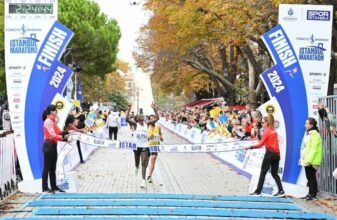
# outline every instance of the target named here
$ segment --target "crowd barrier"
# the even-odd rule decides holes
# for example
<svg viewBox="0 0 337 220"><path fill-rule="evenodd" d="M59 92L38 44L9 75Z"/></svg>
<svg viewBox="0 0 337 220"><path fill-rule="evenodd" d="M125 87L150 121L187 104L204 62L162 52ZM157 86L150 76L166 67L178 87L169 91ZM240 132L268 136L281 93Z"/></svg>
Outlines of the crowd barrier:
<svg viewBox="0 0 337 220"><path fill-rule="evenodd" d="M16 156L15 151L14 134L11 132L0 133L0 188L0 196L1 200L10 195L13 191L17 189L16 170Z"/></svg>
<svg viewBox="0 0 337 220"><path fill-rule="evenodd" d="M323 147L323 159L321 167L319 172L320 176L319 181L319 190L324 192L333 194L337 194L337 182L333 175L334 170L337 168L337 139L330 131L330 126L336 127L336 120L335 118L337 114L337 96L328 96L330 97L325 97L318 99L322 104L329 109L332 114L332 118L328 117L329 120L319 120L319 129L322 137Z"/></svg>
<svg viewBox="0 0 337 220"><path fill-rule="evenodd" d="M248 151L243 150L228 152L211 152L211 155L232 167L236 171L249 178L251 178L257 173L259 173L261 162L265 153L265 149L256 149ZM184 124L176 124L163 118L161 118L158 123L172 132L182 137L188 141L193 144L207 144L226 143L231 143L235 145L244 145L245 141L234 141L224 137L209 138L209 135L207 131L201 132L201 130L196 128L188 128L188 126ZM264 188L264 193L271 194L271 189ZM254 143L253 141L249 143Z"/></svg>

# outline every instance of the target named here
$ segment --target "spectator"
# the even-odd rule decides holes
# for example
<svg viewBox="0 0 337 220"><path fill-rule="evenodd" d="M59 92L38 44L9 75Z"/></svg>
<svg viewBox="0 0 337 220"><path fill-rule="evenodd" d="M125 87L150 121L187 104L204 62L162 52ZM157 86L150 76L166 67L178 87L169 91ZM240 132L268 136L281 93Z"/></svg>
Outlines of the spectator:
<svg viewBox="0 0 337 220"><path fill-rule="evenodd" d="M323 154L322 142L321 137L318 131L317 125L317 121L313 118L308 118L305 125L307 131L306 136L304 140L304 144L305 146L304 151L301 156L301 163L305 168L306 177L308 181L309 192L305 199L307 200L311 200L315 199L318 191L316 175L317 169L321 165Z"/></svg>

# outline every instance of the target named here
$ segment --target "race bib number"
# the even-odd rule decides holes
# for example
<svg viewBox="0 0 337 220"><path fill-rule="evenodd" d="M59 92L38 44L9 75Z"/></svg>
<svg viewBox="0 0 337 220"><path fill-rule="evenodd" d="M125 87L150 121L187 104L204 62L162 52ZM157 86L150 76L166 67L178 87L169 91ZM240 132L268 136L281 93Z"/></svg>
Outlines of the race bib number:
<svg viewBox="0 0 337 220"><path fill-rule="evenodd" d="M151 145L149 149L151 153L158 152L160 152L160 146L156 145L152 146Z"/></svg>

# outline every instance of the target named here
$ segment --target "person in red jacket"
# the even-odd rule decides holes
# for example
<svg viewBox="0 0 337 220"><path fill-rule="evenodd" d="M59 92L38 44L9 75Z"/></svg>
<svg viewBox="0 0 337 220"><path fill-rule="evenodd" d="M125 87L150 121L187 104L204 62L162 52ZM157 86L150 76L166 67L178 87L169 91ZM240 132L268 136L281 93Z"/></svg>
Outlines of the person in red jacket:
<svg viewBox="0 0 337 220"><path fill-rule="evenodd" d="M57 113L57 109L55 105L49 105L43 113L42 117L44 122L43 126L44 134L44 142L43 146L44 160L44 165L42 177L42 192L54 193L56 191L65 192L58 187L57 188L56 181L56 173L57 151L57 141L66 141L66 138L64 138L65 133L61 131L57 125L56 121ZM50 180L51 190L48 186L48 174Z"/></svg>
<svg viewBox="0 0 337 220"><path fill-rule="evenodd" d="M245 149L251 149L260 148L265 146L266 152L262 163L260 175L257 187L255 191L252 195L260 195L262 190L266 174L271 167L271 174L275 181L277 185L278 189L278 193L273 196L280 197L286 196L284 191L281 180L278 174L280 157L280 153L278 139L278 135L274 127L274 118L272 114L267 114L269 115L263 118L263 122L264 132L262 138L259 143L253 146L247 147Z"/></svg>

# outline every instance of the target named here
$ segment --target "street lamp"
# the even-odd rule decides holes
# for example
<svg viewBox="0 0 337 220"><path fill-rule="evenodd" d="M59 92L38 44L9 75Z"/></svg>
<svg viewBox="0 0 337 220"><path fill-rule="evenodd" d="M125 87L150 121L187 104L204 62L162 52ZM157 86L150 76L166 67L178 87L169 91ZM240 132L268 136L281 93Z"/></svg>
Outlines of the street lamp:
<svg viewBox="0 0 337 220"><path fill-rule="evenodd" d="M139 104L139 93L140 89L142 91L144 90L138 87L135 89L137 90L136 95L137 93L137 113L138 115L140 111Z"/></svg>
<svg viewBox="0 0 337 220"><path fill-rule="evenodd" d="M102 81L101 80L99 81L100 87L100 92L99 90L100 94L100 98L99 101L101 106L102 104L101 100L102 94Z"/></svg>

